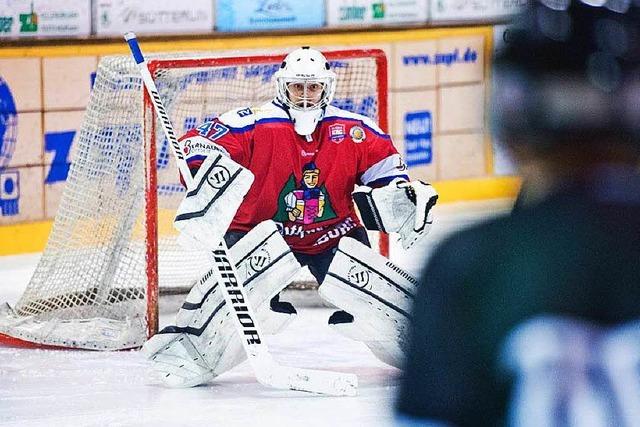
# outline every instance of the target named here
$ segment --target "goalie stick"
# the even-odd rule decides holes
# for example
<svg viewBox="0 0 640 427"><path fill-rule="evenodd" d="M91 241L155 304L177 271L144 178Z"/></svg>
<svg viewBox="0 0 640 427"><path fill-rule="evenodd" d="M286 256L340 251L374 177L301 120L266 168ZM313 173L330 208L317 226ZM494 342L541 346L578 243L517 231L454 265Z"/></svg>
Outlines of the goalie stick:
<svg viewBox="0 0 640 427"><path fill-rule="evenodd" d="M273 358L264 341L261 330L255 321L256 317L253 308L249 305L246 293L238 279L238 275L234 265L229 259L227 247L222 239L218 247L212 248L211 259L214 266L213 270L221 287L224 299L235 315L235 326L248 358L258 381L264 385L280 389L287 389L341 396L352 396L356 394L357 386L357 379L356 375L327 371L297 368L280 365ZM193 187L193 179L170 121L140 48L134 33L129 32L124 35L141 75L145 86L159 118L164 133L171 145L176 162L188 189Z"/></svg>

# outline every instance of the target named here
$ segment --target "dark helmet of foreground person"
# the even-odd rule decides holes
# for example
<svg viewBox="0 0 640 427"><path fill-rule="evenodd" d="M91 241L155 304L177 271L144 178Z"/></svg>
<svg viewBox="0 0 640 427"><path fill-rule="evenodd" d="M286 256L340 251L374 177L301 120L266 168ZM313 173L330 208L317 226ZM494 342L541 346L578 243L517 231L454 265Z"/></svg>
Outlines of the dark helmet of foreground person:
<svg viewBox="0 0 640 427"><path fill-rule="evenodd" d="M537 151L555 150L564 145L571 147L592 144L624 145L640 152L640 0L579 1L575 0L533 1L514 21L505 34L505 41L494 59L494 75L492 113L493 130L498 138L510 145L525 144Z"/></svg>

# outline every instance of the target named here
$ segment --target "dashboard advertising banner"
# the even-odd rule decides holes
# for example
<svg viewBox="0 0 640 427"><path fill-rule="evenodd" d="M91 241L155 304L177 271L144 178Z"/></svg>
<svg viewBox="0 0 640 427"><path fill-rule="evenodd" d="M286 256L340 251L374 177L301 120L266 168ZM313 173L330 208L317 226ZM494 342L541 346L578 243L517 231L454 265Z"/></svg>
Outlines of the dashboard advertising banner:
<svg viewBox="0 0 640 427"><path fill-rule="evenodd" d="M46 37L87 36L91 33L91 0L0 0L0 38Z"/></svg>
<svg viewBox="0 0 640 427"><path fill-rule="evenodd" d="M483 21L504 18L508 17L519 12L520 9L526 5L527 0L475 0L471 1L465 0L431 0L431 22L444 21L468 21L479 20Z"/></svg>
<svg viewBox="0 0 640 427"><path fill-rule="evenodd" d="M305 1L291 0L216 0L216 30L225 32L265 30L274 29L315 28L323 27L325 22L325 2L321 0L309 0Z"/></svg>
<svg viewBox="0 0 640 427"><path fill-rule="evenodd" d="M186 1L160 0L140 0L136 1L116 0L95 0L94 5L94 29L97 36L120 36L125 32L133 30L138 34L174 34L207 33L213 31L214 17L213 0L192 0Z"/></svg>
<svg viewBox="0 0 640 427"><path fill-rule="evenodd" d="M331 27L385 24L412 23L426 23L428 19L428 0L327 0L327 25Z"/></svg>

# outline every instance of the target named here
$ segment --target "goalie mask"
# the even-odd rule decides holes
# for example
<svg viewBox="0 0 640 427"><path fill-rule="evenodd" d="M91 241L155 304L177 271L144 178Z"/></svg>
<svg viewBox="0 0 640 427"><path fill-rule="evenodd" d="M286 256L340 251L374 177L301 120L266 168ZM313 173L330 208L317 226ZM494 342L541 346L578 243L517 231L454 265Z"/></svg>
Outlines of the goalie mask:
<svg viewBox="0 0 640 427"><path fill-rule="evenodd" d="M280 68L275 74L277 90L277 99L287 107L297 133L303 136L310 135L324 115L324 109L332 101L335 91L336 74L331 70L325 57L319 51L306 47L295 50L288 55L282 63Z"/></svg>

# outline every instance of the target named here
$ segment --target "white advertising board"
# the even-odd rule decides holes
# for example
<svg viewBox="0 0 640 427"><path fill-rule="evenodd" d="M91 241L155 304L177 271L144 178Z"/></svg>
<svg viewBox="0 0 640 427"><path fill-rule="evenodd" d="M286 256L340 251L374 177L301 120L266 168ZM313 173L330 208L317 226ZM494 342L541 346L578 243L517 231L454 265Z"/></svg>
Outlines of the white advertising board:
<svg viewBox="0 0 640 427"><path fill-rule="evenodd" d="M186 1L164 0L94 0L94 33L99 36L118 36L128 31L133 31L139 34L156 34L167 33L174 34L197 33L205 33L213 31L214 23L214 15L213 0L190 0Z"/></svg>
<svg viewBox="0 0 640 427"><path fill-rule="evenodd" d="M431 21L485 20L505 18L517 13L523 7L527 4L527 0L430 0L431 4Z"/></svg>
<svg viewBox="0 0 640 427"><path fill-rule="evenodd" d="M327 0L327 23L329 27L385 24L408 23L426 23L428 19L428 6L429 0Z"/></svg>
<svg viewBox="0 0 640 427"><path fill-rule="evenodd" d="M0 0L0 38L87 36L91 33L91 0Z"/></svg>

